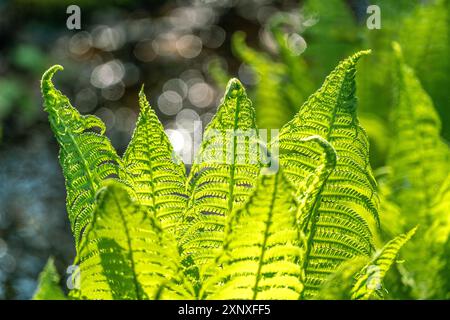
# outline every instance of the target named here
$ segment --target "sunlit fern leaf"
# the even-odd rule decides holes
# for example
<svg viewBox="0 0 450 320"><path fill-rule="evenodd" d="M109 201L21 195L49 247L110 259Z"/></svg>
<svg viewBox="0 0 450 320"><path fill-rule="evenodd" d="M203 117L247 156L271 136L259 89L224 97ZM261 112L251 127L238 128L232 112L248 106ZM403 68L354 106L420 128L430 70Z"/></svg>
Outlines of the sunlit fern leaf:
<svg viewBox="0 0 450 320"><path fill-rule="evenodd" d="M433 298L438 299L443 299L450 300L450 279L448 275L450 274L450 236L445 243L442 248L442 256L443 260L438 273L440 282L435 283L437 284L437 289Z"/></svg>
<svg viewBox="0 0 450 320"><path fill-rule="evenodd" d="M421 269L417 272L425 273L421 278L423 282L427 283L427 298L436 299L446 299L450 298L450 281L448 276L450 273L450 173L443 184L440 191L436 197L432 209L434 216L432 224L425 232L423 238L415 242L425 243L426 256L424 251L421 255L425 261L416 263L421 263ZM427 270L427 268L433 268L433 270Z"/></svg>
<svg viewBox="0 0 450 320"><path fill-rule="evenodd" d="M123 156L123 164L130 176L130 181L138 199L141 204L147 206L161 222L162 228L173 232L184 208L187 197L184 193L186 180L184 165L174 152L169 140L164 131L164 129L148 102L142 88L139 96L140 112L136 127L129 145Z"/></svg>
<svg viewBox="0 0 450 320"><path fill-rule="evenodd" d="M314 214L316 205L321 198L317 197L321 194L322 189L331 173L334 171L337 161L337 156L336 152L329 142L324 139L320 136L310 136L299 140L293 145L294 149L290 150L289 157L300 158L302 149L309 145L315 154L314 156L320 161L315 169L301 182L294 180L297 187L295 194L296 200L298 203L296 215L299 229L307 235L315 217ZM284 162L284 169L288 172L295 172L297 164ZM291 178L296 176L291 174ZM284 156L287 154L280 153ZM286 152L286 149L281 150Z"/></svg>
<svg viewBox="0 0 450 320"><path fill-rule="evenodd" d="M190 296L189 290L183 284L179 274L180 260L175 242L172 236L162 230L158 221L147 209L131 199L125 187L118 182L108 181L105 186L99 193L96 207L92 221L83 237L76 263L80 269L80 280L79 297L86 299L180 299L184 299Z"/></svg>
<svg viewBox="0 0 450 320"><path fill-rule="evenodd" d="M67 299L61 288L59 283L60 279L59 275L54 264L54 261L52 257L50 257L47 262L43 270L39 276L38 286L33 296L33 300L65 300Z"/></svg>
<svg viewBox="0 0 450 320"><path fill-rule="evenodd" d="M306 258L306 284L305 297L312 297L326 278L344 261L359 255L369 256L373 248L372 239L378 225L378 197L376 191L376 185L369 162L367 134L359 124L356 112L355 81L356 63L361 56L369 52L361 51L340 63L336 69L328 76L321 88L308 99L294 118L281 129L279 138L280 162L288 179L296 186L300 186L304 179L319 166L322 153L318 145L298 143L304 138L317 134L330 143L337 153L336 167L320 191L318 200L311 213L312 219L306 235L310 241Z"/></svg>
<svg viewBox="0 0 450 320"><path fill-rule="evenodd" d="M379 186L380 206L381 235L382 239L390 239L397 235L402 233L407 229L406 224L407 218L404 214L403 216L401 208L397 203L387 200L393 197L392 191L387 180L389 179L387 176L385 180L383 177L377 177L377 181ZM384 170L388 168L382 168ZM389 172L388 170L385 171Z"/></svg>
<svg viewBox="0 0 450 320"><path fill-rule="evenodd" d="M366 256L358 256L342 263L339 267L324 283L321 287L319 292L315 298L319 299L334 300L365 299L374 299L383 298L382 285L383 280L387 272L395 261L402 246L411 238L415 231L415 228L408 233L400 235L385 245L379 252L374 255L372 259Z"/></svg>
<svg viewBox="0 0 450 320"><path fill-rule="evenodd" d="M426 240L432 242L442 245L446 243L448 238L450 235L450 172L445 181L442 185L440 190L435 198L433 205L433 211L435 215L433 222L430 228L427 232Z"/></svg>
<svg viewBox="0 0 450 320"><path fill-rule="evenodd" d="M215 257L217 249L221 246L226 215L240 204L245 201L255 185L260 166L260 154L258 144L258 134L255 119L255 112L240 82L236 79L232 79L228 84L224 97L215 116L205 130L203 141L190 172L188 179L187 190L190 197L187 207L184 213L183 226L184 233L181 242L184 257L194 260L199 267L206 264Z"/></svg>
<svg viewBox="0 0 450 320"><path fill-rule="evenodd" d="M236 210L228 217L223 248L212 264L212 272L213 276L204 287L206 298L218 299L298 299L303 288L304 274L304 261L303 256L306 249L305 239L302 228L305 220L304 215L313 207L319 192L336 163L336 155L334 149L323 138L316 136L312 136L301 140L306 144L318 144L325 155L321 164L304 182L300 188L296 189L286 180L281 168L277 168L278 172L274 175L260 175L257 187L244 206Z"/></svg>
<svg viewBox="0 0 450 320"><path fill-rule="evenodd" d="M95 194L102 180L106 178L120 176L119 167L120 160L107 137L103 135L105 131L105 125L100 119L92 115L82 116L70 103L67 97L54 87L52 80L53 75L63 67L56 65L44 73L41 84L41 88L44 100L44 108L47 113L54 134L60 146L59 158L65 179L67 194L67 209L77 249L78 248L83 231L91 219L95 200Z"/></svg>
<svg viewBox="0 0 450 320"><path fill-rule="evenodd" d="M399 45L395 44L394 48L397 56L396 81L395 80L396 94L394 107L391 117L392 136L391 148L387 162L392 170L390 185L392 192L391 200L399 205L403 211L408 213L408 220L411 226L418 223L429 222L432 204L446 176L450 171L450 155L448 147L440 138L441 124L439 117L434 108L431 100L416 77L412 69L405 64L402 57Z"/></svg>
<svg viewBox="0 0 450 320"><path fill-rule="evenodd" d="M214 264L214 274L205 285L206 290L205 295L209 299L298 299L303 288L302 279L303 279L301 262L303 257L302 240L296 221L294 189L279 170L277 174L269 175L262 175L255 190L243 207L232 213L227 222L223 249Z"/></svg>
<svg viewBox="0 0 450 320"><path fill-rule="evenodd" d="M388 242L362 270L358 273L356 282L352 290L351 295L352 299L356 299L360 300L365 299L370 299L373 295L377 293L377 290L381 290L381 283L387 272L395 261L401 248L409 241L416 231L417 228L414 228L407 233L400 235Z"/></svg>
<svg viewBox="0 0 450 320"><path fill-rule="evenodd" d="M431 232L432 226L438 226L433 221L445 221L447 214L446 208L440 212L438 204L442 199L440 190L446 177L450 171L450 157L449 148L440 136L441 122L430 98L422 87L414 72L405 62L399 45L394 43L395 62L394 77L394 88L395 94L394 105L391 115L391 130L393 134L391 140L391 148L387 162L391 172L387 181L387 186L383 190L383 215L384 221L396 221L398 214L389 208L397 208L402 219L397 222L405 230L417 224L421 226L417 236L403 252L402 256L406 261L399 269L402 279L409 279L408 284L411 290L408 298L417 298L424 299L433 297L441 281L438 274L442 263L442 247L446 239L443 228L439 233ZM437 240L443 236L443 240Z"/></svg>

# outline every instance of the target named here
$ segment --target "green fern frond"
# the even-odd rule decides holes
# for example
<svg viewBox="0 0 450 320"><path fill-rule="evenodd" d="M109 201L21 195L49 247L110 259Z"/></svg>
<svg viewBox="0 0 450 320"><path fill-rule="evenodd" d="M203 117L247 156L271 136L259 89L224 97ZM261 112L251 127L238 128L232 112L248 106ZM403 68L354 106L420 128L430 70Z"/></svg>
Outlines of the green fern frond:
<svg viewBox="0 0 450 320"><path fill-rule="evenodd" d="M400 235L388 242L372 260L361 270L357 276L357 280L351 292L352 299L370 299L371 297L376 291L381 289L381 282L392 265L395 261L398 255L400 250L411 238L415 234L417 227L415 227L407 233Z"/></svg>
<svg viewBox="0 0 450 320"><path fill-rule="evenodd" d="M33 300L65 300L67 299L61 288L59 284L60 278L55 266L54 261L52 257L50 257L47 262L43 270L39 276L38 286L33 296Z"/></svg>
<svg viewBox="0 0 450 320"><path fill-rule="evenodd" d="M180 242L183 250L183 256L194 260L198 266L206 264L216 256L216 250L221 247L226 216L246 200L255 185L261 162L258 141L258 134L255 119L255 112L240 82L236 79L231 79L228 85L223 99L215 116L205 130L204 136L200 151L195 160L188 178L187 190L190 197L184 216L183 226L184 234Z"/></svg>
<svg viewBox="0 0 450 320"><path fill-rule="evenodd" d="M342 263L339 267L324 283L321 287L319 292L315 298L319 299L334 300L365 299L375 299L384 297L381 291L382 287L382 282L386 274L396 260L400 250L410 239L415 234L416 228L405 234L403 234L390 241L371 259L366 256L358 256Z"/></svg>
<svg viewBox="0 0 450 320"><path fill-rule="evenodd" d="M51 79L57 71L63 69L60 65L55 65L44 73L41 84L41 88L44 101L44 109L47 113L52 130L60 146L59 159L65 178L67 194L67 209L77 249L78 248L83 231L91 220L95 199L95 194L101 182L106 178L123 176L119 169L121 160L117 155L108 138L104 136L105 126L100 119L92 115L82 116L70 103L67 97L54 87Z"/></svg>
<svg viewBox="0 0 450 320"><path fill-rule="evenodd" d="M279 170L277 174L261 177L255 190L243 207L234 212L228 219L225 231L225 239L222 252L214 263L215 271L205 286L208 299L298 299L303 288L302 279L303 279L301 263L303 257L302 238L296 223L294 190Z"/></svg>
<svg viewBox="0 0 450 320"><path fill-rule="evenodd" d="M409 283L411 291L408 297L425 299L433 297L442 281L439 276L443 261L443 246L447 238L445 227L448 214L442 191L446 177L450 171L450 155L449 148L440 136L441 122L431 99L423 88L414 71L406 64L399 44L393 43L395 57L394 106L391 114L392 144L387 161L391 173L387 181L387 185L383 190L383 215L384 221L396 221L400 213L402 223L396 223L405 229L419 223L422 227L418 232L418 241L412 241L403 254L406 261L399 270L401 277L410 279ZM436 227L442 223L443 228Z"/></svg>
<svg viewBox="0 0 450 320"><path fill-rule="evenodd" d="M433 222L425 237L426 241L430 243L436 243L440 245L444 245L447 241L450 235L450 173L446 179L436 197L433 206L434 217Z"/></svg>
<svg viewBox="0 0 450 320"><path fill-rule="evenodd" d="M436 299L443 299L450 300L450 280L448 275L450 274L450 237L448 237L446 242L442 246L441 256L443 261L440 263L440 267L438 270L438 276L439 282L436 282L436 289L433 298Z"/></svg>
<svg viewBox="0 0 450 320"><path fill-rule="evenodd" d="M187 289L179 275L179 269L181 265L175 240L161 228L159 222L146 208L139 205L131 199L125 186L112 180L99 192L96 209L92 221L83 238L76 261L80 268L80 281L79 296L85 299L185 299L191 296L191 292Z"/></svg>
<svg viewBox="0 0 450 320"><path fill-rule="evenodd" d="M439 117L434 108L431 100L422 87L413 70L404 63L399 45L395 43L394 48L397 56L395 105L391 115L392 137L392 145L387 162L393 171L389 185L392 190L391 201L398 204L404 212L408 212L408 220L410 224L429 222L430 209L436 195L446 177L446 173L450 172L450 153L448 147L440 138L441 124Z"/></svg>
<svg viewBox="0 0 450 320"><path fill-rule="evenodd" d="M344 261L359 255L369 256L373 248L373 235L377 230L370 230L379 225L378 214L378 197L376 191L376 185L369 162L369 148L367 135L359 124L356 112L355 81L356 63L360 57L368 52L362 51L345 60L329 75L320 89L308 99L294 119L283 127L279 135L280 163L285 169L286 176L297 187L319 166L323 152L321 148L316 145L298 143L302 139L313 135L317 135L328 141L337 153L336 166L319 192L317 201L311 213L313 219L307 235L311 243L306 258L306 289L304 293L306 297L312 297L326 278Z"/></svg>
<svg viewBox="0 0 450 320"><path fill-rule="evenodd" d="M420 276L415 277L422 282L422 288L426 288L426 295L423 294L420 296L432 299L446 299L450 298L450 282L447 277L450 273L450 173L441 188L435 199L432 209L434 216L433 222L428 230L423 234L423 240L417 241L419 246L426 244L426 247L423 247L422 262L408 256L409 260L414 261L420 265L420 269L415 273L421 272ZM411 248L411 257L413 254L415 248ZM425 287L423 283L427 284Z"/></svg>
<svg viewBox="0 0 450 320"><path fill-rule="evenodd" d="M164 129L148 102L142 88L139 97L140 112L136 127L131 140L123 157L123 164L125 168L130 175L130 181L138 199L141 204L147 206L160 221L163 229L173 232L175 231L175 227L181 217L181 213L185 206L187 197L184 192L186 181L185 169L184 165L174 152L169 140L164 131Z"/></svg>

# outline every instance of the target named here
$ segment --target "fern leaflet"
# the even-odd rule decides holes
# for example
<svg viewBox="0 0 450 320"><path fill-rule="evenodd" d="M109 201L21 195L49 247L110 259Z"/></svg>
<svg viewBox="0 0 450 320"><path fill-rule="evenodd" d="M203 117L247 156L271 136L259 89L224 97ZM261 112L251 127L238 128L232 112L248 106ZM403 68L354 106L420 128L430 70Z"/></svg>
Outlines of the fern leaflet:
<svg viewBox="0 0 450 320"><path fill-rule="evenodd" d="M369 256L374 246L372 241L374 232L373 228L379 225L378 214L378 197L376 193L376 184L369 164L367 135L359 124L356 112L355 83L356 61L367 52L363 51L345 60L329 75L320 89L308 99L294 118L281 129L279 140L281 166L285 168L286 177L297 187L320 165L322 151L320 147L298 142L309 136L317 135L328 141L338 154L335 168L330 174L326 183L319 191L318 198L310 214L312 218L307 233L309 241L306 263L306 284L305 297L312 297L326 278L344 261L360 255Z"/></svg>
<svg viewBox="0 0 450 320"><path fill-rule="evenodd" d="M209 282L215 284L209 289L213 292L207 297L213 299L298 299L303 288L301 263L303 256L301 245L302 238L297 227L296 223L294 190L284 177L280 169L276 175L261 176L255 190L243 207L237 210L229 217L225 231L225 239L222 252L214 264L218 266Z"/></svg>
<svg viewBox="0 0 450 320"><path fill-rule="evenodd" d="M181 265L175 240L160 227L159 222L152 214L148 214L148 210L132 200L124 186L117 182L111 181L99 192L97 205L92 222L88 228L82 242L76 261L80 268L81 281L79 292L74 293L85 299L160 299L187 298L192 294L184 285L179 270Z"/></svg>
<svg viewBox="0 0 450 320"><path fill-rule="evenodd" d="M199 153L193 165L188 178L187 191L190 196L184 215L183 230L185 230L180 242L183 250L183 257L194 260L198 266L206 265L216 256L217 250L221 247L226 216L246 200L255 185L260 166L260 154L258 146L258 134L255 121L255 112L240 82L236 79L232 79L228 84L223 100L215 116L205 130L204 137Z"/></svg>
<svg viewBox="0 0 450 320"><path fill-rule="evenodd" d="M55 266L53 258L50 257L47 262L43 270L39 276L38 286L33 296L33 300L65 300L67 299L65 295L61 289L59 285L60 278Z"/></svg>
<svg viewBox="0 0 450 320"><path fill-rule="evenodd" d="M368 299L373 295L375 291L380 289L381 285L381 281L394 262L400 250L405 243L409 241L416 231L414 227L412 230L405 234L400 235L388 242L372 260L361 270L357 276L357 281L352 290L352 299Z"/></svg>
<svg viewBox="0 0 450 320"><path fill-rule="evenodd" d="M43 74L41 86L44 99L44 108L48 115L52 130L60 146L59 159L65 178L67 194L67 209L77 249L84 229L91 221L95 200L95 194L101 182L106 178L124 176L119 168L121 160L117 155L108 138L103 135L105 131L105 125L100 119L92 115L82 116L76 109L72 107L67 97L54 87L52 80L53 75L63 67L56 65Z"/></svg>
<svg viewBox="0 0 450 320"><path fill-rule="evenodd" d="M143 205L148 206L153 213L161 222L162 228L173 232L181 216L180 214L184 208L187 197L184 192L186 180L184 164L177 157L164 130L155 113L150 106L142 89L139 95L140 112L136 127L131 140L123 157L123 164L130 176L130 184L133 184L133 188L139 201Z"/></svg>

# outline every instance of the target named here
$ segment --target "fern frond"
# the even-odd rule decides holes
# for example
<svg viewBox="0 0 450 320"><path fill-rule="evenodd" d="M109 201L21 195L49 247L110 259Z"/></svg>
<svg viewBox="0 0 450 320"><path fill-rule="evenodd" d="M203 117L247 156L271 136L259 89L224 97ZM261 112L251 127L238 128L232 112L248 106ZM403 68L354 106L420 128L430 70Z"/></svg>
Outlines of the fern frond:
<svg viewBox="0 0 450 320"><path fill-rule="evenodd" d="M441 122L431 99L423 88L414 71L405 63L400 45L394 43L395 62L394 105L391 115L392 143L387 163L391 171L383 196L385 221L396 219L398 214L385 205L391 203L390 207L397 208L403 221L402 228L407 229L418 223L423 227L418 231L418 238L427 240L413 241L402 254L406 261L399 270L403 278L409 278L411 286L410 298L432 298L441 282L438 274L442 264L443 245L447 238L445 234L445 226L438 234L430 231L435 227L447 218L447 208L440 212L439 204L443 199L441 189L450 170L450 155L449 148L440 136Z"/></svg>
<svg viewBox="0 0 450 320"><path fill-rule="evenodd" d="M67 299L65 295L59 285L60 277L55 267L53 258L51 256L47 262L43 270L39 276L38 286L33 296L33 300L65 300Z"/></svg>
<svg viewBox="0 0 450 320"><path fill-rule="evenodd" d="M375 232L374 227L379 225L378 214L378 197L376 191L376 185L370 165L368 152L369 148L367 135L359 124L356 112L355 81L356 64L359 58L368 52L363 51L345 60L329 75L320 89L308 99L294 118L282 128L279 138L280 162L285 169L286 176L297 187L320 165L322 149L316 145L298 143L302 139L313 135L317 135L328 141L338 154L335 168L319 191L316 203L311 213L311 223L306 234L310 243L306 258L306 289L304 293L306 297L312 297L326 278L344 261L360 255L369 256L373 249L372 237Z"/></svg>
<svg viewBox="0 0 450 320"><path fill-rule="evenodd" d="M216 256L216 250L221 247L226 216L246 200L255 185L261 162L258 141L258 134L255 119L255 112L240 82L236 79L231 79L228 85L223 99L215 116L205 130L203 141L188 178L187 190L190 197L184 214L183 225L184 234L180 242L183 250L183 256L194 260L200 266L206 264Z"/></svg>
<svg viewBox="0 0 450 320"><path fill-rule="evenodd" d="M78 248L83 231L91 220L95 199L95 194L101 182L107 178L122 176L119 169L121 160L117 155L108 138L104 136L105 126L100 119L92 115L82 116L70 103L67 97L54 87L51 79L57 71L64 69L60 66L55 65L44 73L41 84L41 88L44 101L44 109L47 113L52 130L60 146L59 158L65 179L67 194L67 209L76 246Z"/></svg>
<svg viewBox="0 0 450 320"><path fill-rule="evenodd" d="M357 280L351 292L352 299L370 299L373 294L378 290L381 289L381 282L387 272L395 261L401 248L409 241L416 231L417 227L415 227L407 233L400 235L388 242L372 260L361 270L357 276Z"/></svg>
<svg viewBox="0 0 450 320"><path fill-rule="evenodd" d="M207 299L298 299L303 288L301 263L303 255L301 244L302 240L296 223L294 190L279 170L277 174L261 177L255 190L243 207L232 213L228 220L225 232L225 239L222 251L215 262L213 275L206 285Z"/></svg>
<svg viewBox="0 0 450 320"><path fill-rule="evenodd" d="M447 277L450 273L450 173L441 188L435 199L432 209L434 217L430 228L424 233L423 238L418 241L418 246L423 250L421 262L417 259L412 260L418 264L415 269L417 274L416 279L420 280L422 288L426 288L426 295L422 294L420 297L435 299L446 299L450 298L450 282ZM418 253L416 248L410 248L411 256Z"/></svg>
<svg viewBox="0 0 450 320"><path fill-rule="evenodd" d="M450 235L450 175L449 173L444 183L442 184L441 189L438 193L433 204L433 208L434 216L433 222L429 230L427 230L427 234L425 238L427 242L436 243L440 245L444 245L447 241Z"/></svg>
<svg viewBox="0 0 450 320"><path fill-rule="evenodd" d="M438 299L443 299L450 300L450 280L448 276L450 273L450 237L448 237L446 242L443 244L441 254L442 252L442 261L439 268L438 272L438 276L439 282L436 282L436 290L433 298Z"/></svg>
<svg viewBox="0 0 450 320"><path fill-rule="evenodd" d="M80 287L79 296L85 299L159 299L188 298L191 294L179 276L179 269L181 265L175 240L160 227L159 222L146 208L139 205L131 199L125 187L120 183L111 181L99 192L97 204L92 221L83 238L76 261L80 268Z"/></svg>
<svg viewBox="0 0 450 320"><path fill-rule="evenodd" d="M395 103L391 118L391 123L393 135L392 144L387 163L392 169L392 176L389 184L392 191L391 201L398 204L404 212L408 212L408 220L410 224L429 222L430 210L435 196L438 192L447 174L450 170L450 153L448 147L440 138L441 124L439 117L434 108L431 100L422 87L413 70L404 63L399 45L395 43L394 47L397 57L396 80L396 92Z"/></svg>
<svg viewBox="0 0 450 320"><path fill-rule="evenodd" d="M416 228L405 234L403 234L390 241L378 252L374 255L372 259L366 256L358 256L344 262L339 267L322 285L319 292L316 297L318 299L332 300L367 299L375 299L384 297L381 292L382 286L382 282L386 274L396 260L400 250L410 239L415 234Z"/></svg>
<svg viewBox="0 0 450 320"><path fill-rule="evenodd" d="M184 165L174 152L169 140L164 131L164 129L148 102L142 88L139 94L140 114L131 140L123 157L123 164L125 168L130 175L130 184L132 184L138 200L142 205L147 206L160 221L163 229L173 232L175 231L175 227L181 217L181 213L184 208L187 197L184 192L186 180L185 169Z"/></svg>

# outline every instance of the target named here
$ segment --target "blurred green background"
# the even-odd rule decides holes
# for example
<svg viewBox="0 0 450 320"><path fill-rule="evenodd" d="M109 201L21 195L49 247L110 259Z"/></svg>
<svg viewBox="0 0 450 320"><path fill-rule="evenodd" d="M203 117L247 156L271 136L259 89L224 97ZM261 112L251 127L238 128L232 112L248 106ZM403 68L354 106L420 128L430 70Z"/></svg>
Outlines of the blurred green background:
<svg viewBox="0 0 450 320"><path fill-rule="evenodd" d="M278 128L291 117L310 94L319 87L325 77L341 59L361 49L373 49L373 54L362 60L358 74L359 115L371 139L371 160L374 168L383 167L386 156L389 131L386 124L391 106L391 41L399 41L403 47L407 62L414 68L441 116L444 138L450 139L450 111L448 107L448 1L390 0L311 0L305 1L237 0L143 1L120 0L103 3L96 1L28 0L4 1L0 2L0 299L29 299L36 286L37 275L50 255L54 255L58 269L63 276L74 255L72 239L66 216L64 182L56 157L58 149L43 111L39 83L42 73L53 64L62 64L66 70L56 76L55 83L81 112L95 114L106 123L108 136L121 155L129 141L137 114L137 93L142 83L177 152L188 153L194 149L193 134L199 124L206 125L214 114L228 77L237 76L248 89L257 109L260 128ZM378 4L381 9L381 30L369 30L366 25L368 4ZM81 9L81 30L68 30L66 7L76 3Z"/></svg>

